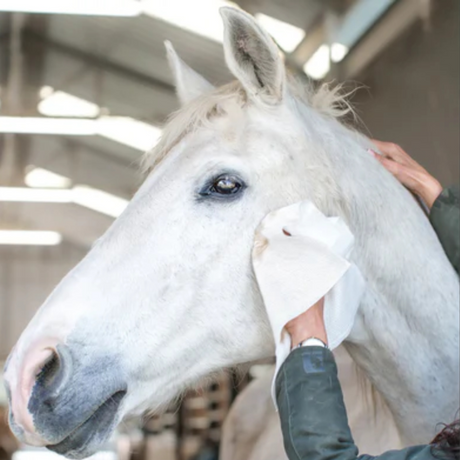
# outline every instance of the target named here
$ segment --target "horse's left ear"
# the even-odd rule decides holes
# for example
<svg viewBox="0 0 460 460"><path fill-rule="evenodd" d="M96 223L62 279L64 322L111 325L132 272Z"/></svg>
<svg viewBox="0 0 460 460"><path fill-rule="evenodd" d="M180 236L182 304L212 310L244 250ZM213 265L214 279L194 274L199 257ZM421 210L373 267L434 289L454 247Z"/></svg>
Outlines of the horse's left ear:
<svg viewBox="0 0 460 460"><path fill-rule="evenodd" d="M235 77L241 82L249 96L254 99L260 99L269 104L279 104L283 98L286 78L284 63L279 50L269 35L258 25L253 17L238 9L224 6L220 11L224 24L224 49L227 65Z"/></svg>
<svg viewBox="0 0 460 460"><path fill-rule="evenodd" d="M192 100L201 95L211 91L214 89L213 85L191 68L179 57L170 41L165 41L165 45L167 52L167 57L174 76L177 94L182 105L187 103Z"/></svg>

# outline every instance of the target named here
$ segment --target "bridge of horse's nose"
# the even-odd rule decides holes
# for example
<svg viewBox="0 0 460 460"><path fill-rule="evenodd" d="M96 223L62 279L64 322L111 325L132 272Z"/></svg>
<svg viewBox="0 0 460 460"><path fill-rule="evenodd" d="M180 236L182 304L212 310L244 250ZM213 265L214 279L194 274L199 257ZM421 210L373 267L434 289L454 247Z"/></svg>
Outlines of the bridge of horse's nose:
<svg viewBox="0 0 460 460"><path fill-rule="evenodd" d="M71 366L71 357L64 346L55 344L52 347L48 342L45 346L34 347L25 356L20 370L18 384L12 395L12 410L15 422L19 424L26 432L32 434L35 430L31 414L37 404L45 404L52 405L53 400L59 395L60 389L64 386L65 382L70 374ZM35 401L34 396L34 391L36 387L40 387L42 395L45 393L47 397L41 398L40 402Z"/></svg>

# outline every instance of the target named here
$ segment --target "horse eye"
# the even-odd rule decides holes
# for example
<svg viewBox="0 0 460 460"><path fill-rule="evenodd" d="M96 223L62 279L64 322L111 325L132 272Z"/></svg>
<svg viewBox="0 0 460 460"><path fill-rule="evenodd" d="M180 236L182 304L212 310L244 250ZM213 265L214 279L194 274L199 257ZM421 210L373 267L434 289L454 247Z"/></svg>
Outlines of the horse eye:
<svg viewBox="0 0 460 460"><path fill-rule="evenodd" d="M212 193L216 193L220 195L232 195L240 191L243 186L242 182L234 176L230 175L223 175L216 179L212 185L211 190Z"/></svg>
<svg viewBox="0 0 460 460"><path fill-rule="evenodd" d="M229 200L237 197L246 187L244 181L236 175L228 173L222 174L208 181L202 189L197 194L203 199L211 198L220 199L225 199Z"/></svg>

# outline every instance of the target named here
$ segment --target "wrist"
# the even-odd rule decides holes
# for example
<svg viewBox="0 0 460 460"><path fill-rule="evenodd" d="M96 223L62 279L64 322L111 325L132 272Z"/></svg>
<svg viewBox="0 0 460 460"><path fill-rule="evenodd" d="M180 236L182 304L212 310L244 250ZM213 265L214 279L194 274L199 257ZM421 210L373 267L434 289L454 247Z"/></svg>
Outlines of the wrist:
<svg viewBox="0 0 460 460"><path fill-rule="evenodd" d="M324 321L324 297L318 301L318 302L303 313L286 324L285 328L291 337L291 346L294 348L300 343L312 337L316 337L327 344L327 336Z"/></svg>
<svg viewBox="0 0 460 460"><path fill-rule="evenodd" d="M431 209L434 203L441 193L443 189L442 186L438 180L431 176L429 176L421 185L417 193L423 200L425 202L429 209Z"/></svg>
<svg viewBox="0 0 460 460"><path fill-rule="evenodd" d="M328 345L327 336L324 327L322 328L312 328L306 329L302 331L299 331L291 335L291 347L293 348L297 347L300 343L304 342L309 339L314 338L321 340L324 344Z"/></svg>
<svg viewBox="0 0 460 460"><path fill-rule="evenodd" d="M291 324L289 331L291 338L292 347L296 347L300 343L310 338L315 337L327 344L327 336L324 321L322 308L319 312L313 309L313 311L308 311L295 320Z"/></svg>

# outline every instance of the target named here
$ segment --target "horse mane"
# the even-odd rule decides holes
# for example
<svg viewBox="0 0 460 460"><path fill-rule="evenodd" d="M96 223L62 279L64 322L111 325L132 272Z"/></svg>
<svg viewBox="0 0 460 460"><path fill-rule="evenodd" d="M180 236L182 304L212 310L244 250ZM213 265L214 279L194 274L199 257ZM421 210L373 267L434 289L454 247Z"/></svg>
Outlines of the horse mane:
<svg viewBox="0 0 460 460"><path fill-rule="evenodd" d="M198 97L171 114L163 128L162 135L157 145L142 157L142 171L147 174L152 171L185 136L208 123L217 116L225 115L235 106L242 108L249 102L245 90L239 81L233 81ZM311 83L306 84L299 79L289 75L287 81L288 92L290 96L313 108L325 116L337 119L354 112L349 101L349 96L356 91L344 92L342 85L332 86L326 83L316 88Z"/></svg>

